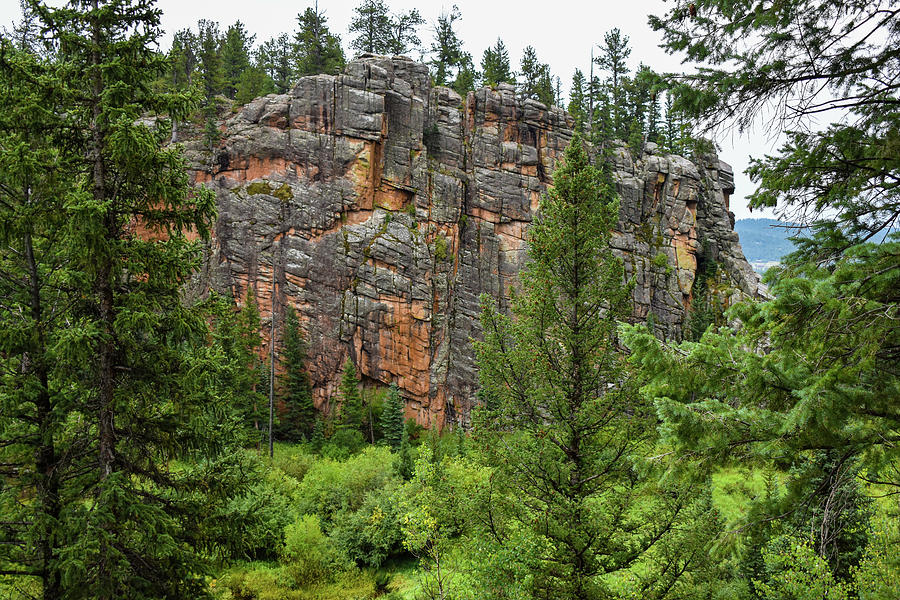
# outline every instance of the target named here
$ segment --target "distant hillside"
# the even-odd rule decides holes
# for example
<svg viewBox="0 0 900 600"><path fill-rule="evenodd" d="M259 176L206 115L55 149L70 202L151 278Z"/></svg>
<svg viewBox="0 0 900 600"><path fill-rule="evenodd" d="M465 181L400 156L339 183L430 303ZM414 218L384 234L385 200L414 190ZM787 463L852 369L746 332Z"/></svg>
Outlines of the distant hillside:
<svg viewBox="0 0 900 600"><path fill-rule="evenodd" d="M741 247L748 261L758 272L762 272L769 267L780 262L781 258L793 251L794 247L788 237L796 234L798 230L788 227L792 224L768 218L738 219L735 224L735 231L739 234Z"/></svg>

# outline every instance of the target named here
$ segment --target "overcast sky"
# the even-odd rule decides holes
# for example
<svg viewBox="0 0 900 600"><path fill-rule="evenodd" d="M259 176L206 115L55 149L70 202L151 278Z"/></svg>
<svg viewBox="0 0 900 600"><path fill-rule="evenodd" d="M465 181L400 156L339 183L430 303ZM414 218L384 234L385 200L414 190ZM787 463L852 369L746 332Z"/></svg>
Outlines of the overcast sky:
<svg viewBox="0 0 900 600"><path fill-rule="evenodd" d="M541 61L549 63L552 73L561 78L563 94L567 95L573 72L577 67L587 72L590 66L591 46L601 43L604 32L617 27L630 38L632 69L642 61L657 71L682 71L680 59L666 54L658 46L661 37L651 30L646 20L649 14L661 14L673 5L672 0L595 0L591 2L568 0L519 0L513 3L487 0L456 0L463 18L457 22L457 30L477 66L485 48L493 45L499 35L507 46L513 67L517 69L522 50L529 44L534 46ZM173 31L192 26L202 17L219 22L222 30L237 20L242 21L250 32L256 34L258 43L283 32L292 32L296 27L296 16L313 2L288 2L273 0L159 0L157 4L163 11L163 27L166 33L161 43L164 48L168 47ZM746 208L745 196L752 192L754 186L743 173L749 157L774 152L773 144L764 135L735 135L716 140L721 147L720 157L734 167L737 189L730 206L738 218L769 216L773 214L756 211L751 215ZM417 8L426 20L419 33L424 51L430 44L433 25L438 15L452 6L453 2L415 2L411 0L385 0L393 11L402 11ZM331 32L339 34L346 52L350 39L347 29L357 0L321 0L319 5L325 12ZM20 17L17 0L0 0L0 24L7 25Z"/></svg>

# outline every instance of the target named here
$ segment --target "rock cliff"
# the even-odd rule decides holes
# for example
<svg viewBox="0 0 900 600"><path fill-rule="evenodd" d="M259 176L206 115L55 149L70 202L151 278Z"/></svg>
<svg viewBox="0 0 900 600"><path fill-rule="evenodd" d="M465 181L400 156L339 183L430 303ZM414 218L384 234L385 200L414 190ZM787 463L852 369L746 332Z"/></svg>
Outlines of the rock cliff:
<svg viewBox="0 0 900 600"><path fill-rule="evenodd" d="M196 180L212 187L218 196L219 218L199 287L230 293L240 300L252 284L266 316L274 300L279 317L288 303L296 307L309 343L310 370L318 405L327 403L335 391L344 359L350 354L367 382L398 383L407 401L407 413L424 423L464 418L474 399L477 378L471 339L479 337L479 294L489 294L503 307L525 257L526 232L556 165L572 135L572 120L564 111L529 100L518 101L511 85L479 90L463 98L447 88L431 87L426 66L404 58L365 56L349 64L343 75L304 77L289 94L258 98L222 123L222 142L211 156L196 151ZM716 261L722 285L717 288L723 302L758 294L758 280L741 252L726 203L734 185L730 167L711 155L697 162L659 152L650 144L639 158L623 147L615 154L615 181L622 200L620 221L613 244L625 260L628 275L635 278L634 318L643 320L651 313L659 335L680 338L688 314L699 261Z"/></svg>

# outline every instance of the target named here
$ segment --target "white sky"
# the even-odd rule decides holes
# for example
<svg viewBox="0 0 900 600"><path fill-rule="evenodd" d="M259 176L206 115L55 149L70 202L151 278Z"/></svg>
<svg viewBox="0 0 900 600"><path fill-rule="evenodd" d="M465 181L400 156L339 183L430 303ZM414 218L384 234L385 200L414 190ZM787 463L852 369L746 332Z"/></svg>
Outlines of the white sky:
<svg viewBox="0 0 900 600"><path fill-rule="evenodd" d="M661 37L646 24L648 14L661 14L673 5L671 0L631 0L626 2L610 0L577 1L573 0L519 0L515 2L484 0L456 0L463 18L457 22L457 31L478 66L485 48L493 45L499 35L507 46L513 67L517 69L522 50L529 44L535 47L539 60L549 63L552 73L561 78L563 94L567 95L574 69L581 68L586 74L590 67L591 46L601 43L604 32L617 27L630 38L632 69L642 61L658 72L682 70L679 59L666 54L658 47ZM163 12L163 27L166 33L160 45L168 47L173 32L186 27L194 27L200 18L218 21L221 29L238 20L242 21L259 43L282 32L293 32L296 27L296 16L315 0L297 3L272 0L158 0L157 5ZM734 167L737 190L731 201L731 208L738 218L773 216L770 211L749 213L744 199L755 187L743 173L749 163L748 157L774 152L773 142L761 134L735 135L716 140L721 147L720 157ZM415 2L411 0L385 0L391 9L397 12L417 7L426 22L418 32L424 49L430 46L432 26L440 12L450 8L454 2ZM350 39L347 29L357 0L319 0L332 32L339 35L346 52ZM21 17L17 0L0 0L0 25L8 25Z"/></svg>

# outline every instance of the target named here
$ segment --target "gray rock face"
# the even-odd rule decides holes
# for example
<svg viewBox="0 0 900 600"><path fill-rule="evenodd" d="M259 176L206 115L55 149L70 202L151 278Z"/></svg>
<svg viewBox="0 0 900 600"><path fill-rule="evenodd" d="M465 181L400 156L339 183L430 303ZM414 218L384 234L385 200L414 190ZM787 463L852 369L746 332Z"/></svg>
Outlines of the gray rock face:
<svg viewBox="0 0 900 600"><path fill-rule="evenodd" d="M526 256L527 230L556 165L572 135L572 120L564 111L530 100L519 102L511 85L479 90L463 98L447 88L430 88L427 67L404 58L367 56L350 63L343 75L304 77L289 94L257 98L224 123L224 139L211 160L197 153L196 181L211 186L218 196L219 218L199 287L244 297L248 285L255 288L263 315L268 315L273 301L279 319L288 303L296 308L309 343L310 369L318 405L327 405L335 391L344 360L350 355L368 382L398 383L407 401L407 412L424 424L465 418L474 400L477 378L471 341L480 337L479 295L488 294L504 307ZM758 279L742 255L726 203L734 185L730 167L712 155L695 164L684 157L662 154L650 143L642 156L635 157L623 146L615 154L615 179L622 210L613 245L624 259L628 276L634 278L634 319L646 319L651 312L659 335L679 339L688 314L699 259L718 261L729 301L760 295Z"/></svg>

